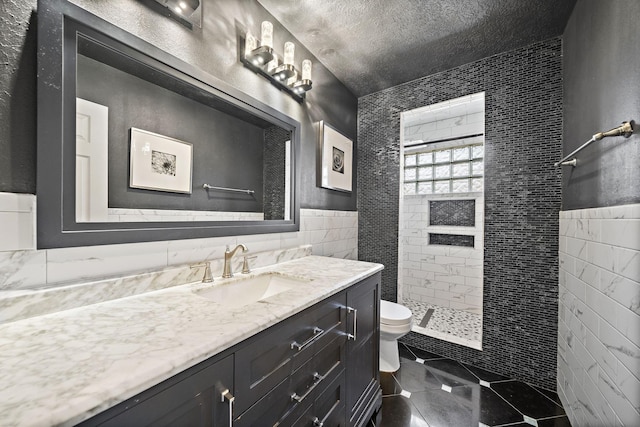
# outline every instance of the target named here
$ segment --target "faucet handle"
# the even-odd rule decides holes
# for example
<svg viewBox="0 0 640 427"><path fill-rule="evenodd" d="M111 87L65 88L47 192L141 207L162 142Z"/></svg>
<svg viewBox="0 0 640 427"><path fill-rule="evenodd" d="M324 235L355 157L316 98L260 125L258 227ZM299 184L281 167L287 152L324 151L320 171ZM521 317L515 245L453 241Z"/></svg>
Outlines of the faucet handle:
<svg viewBox="0 0 640 427"><path fill-rule="evenodd" d="M250 269L248 260L254 259L258 257L256 256L244 256L243 258L243 262L242 269L241 273L245 274L249 274L251 272Z"/></svg>
<svg viewBox="0 0 640 427"><path fill-rule="evenodd" d="M192 265L190 267L191 269L203 267L205 267L204 275L202 281L202 283L208 283L213 282L213 278L209 261L206 261L203 263Z"/></svg>

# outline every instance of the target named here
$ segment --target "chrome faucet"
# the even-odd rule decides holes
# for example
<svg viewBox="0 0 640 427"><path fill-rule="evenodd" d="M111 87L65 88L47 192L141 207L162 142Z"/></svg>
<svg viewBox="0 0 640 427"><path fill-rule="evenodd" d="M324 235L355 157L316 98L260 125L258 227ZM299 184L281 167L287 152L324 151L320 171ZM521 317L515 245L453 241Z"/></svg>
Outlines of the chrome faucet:
<svg viewBox="0 0 640 427"><path fill-rule="evenodd" d="M242 249L243 253L248 251L247 247L243 244L238 244L231 252L227 245L224 255L224 264L222 278L229 278L233 277L231 261L233 257L238 250L238 249Z"/></svg>

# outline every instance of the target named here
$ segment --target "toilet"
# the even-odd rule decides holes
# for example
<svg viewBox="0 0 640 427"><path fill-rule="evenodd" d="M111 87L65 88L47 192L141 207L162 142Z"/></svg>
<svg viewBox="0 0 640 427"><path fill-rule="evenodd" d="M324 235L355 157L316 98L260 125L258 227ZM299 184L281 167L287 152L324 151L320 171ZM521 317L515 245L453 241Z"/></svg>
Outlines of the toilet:
<svg viewBox="0 0 640 427"><path fill-rule="evenodd" d="M384 300L380 300L380 371L385 372L396 372L400 367L398 345L397 340L411 331L413 320L411 311L406 307L400 304Z"/></svg>

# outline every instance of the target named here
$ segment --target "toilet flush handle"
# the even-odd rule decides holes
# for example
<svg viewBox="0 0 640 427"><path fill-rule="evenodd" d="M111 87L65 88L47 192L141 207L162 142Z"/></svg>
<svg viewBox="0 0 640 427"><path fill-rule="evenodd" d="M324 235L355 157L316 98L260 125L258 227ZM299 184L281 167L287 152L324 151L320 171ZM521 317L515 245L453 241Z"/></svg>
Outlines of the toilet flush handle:
<svg viewBox="0 0 640 427"><path fill-rule="evenodd" d="M356 333L357 335L357 309L356 309L352 307L347 307L347 313L349 314L353 312L354 313L353 324L353 333L347 335L347 338L355 341L357 338Z"/></svg>

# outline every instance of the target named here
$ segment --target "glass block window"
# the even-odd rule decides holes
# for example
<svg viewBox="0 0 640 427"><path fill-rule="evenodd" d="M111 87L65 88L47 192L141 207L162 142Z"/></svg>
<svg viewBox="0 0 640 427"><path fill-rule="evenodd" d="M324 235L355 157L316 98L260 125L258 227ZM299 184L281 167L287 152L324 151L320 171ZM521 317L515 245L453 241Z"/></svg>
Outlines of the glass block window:
<svg viewBox="0 0 640 427"><path fill-rule="evenodd" d="M413 152L404 156L404 195L444 194L476 192L483 192L484 160L484 144L474 144L445 149L433 150L427 150L420 152Z"/></svg>

